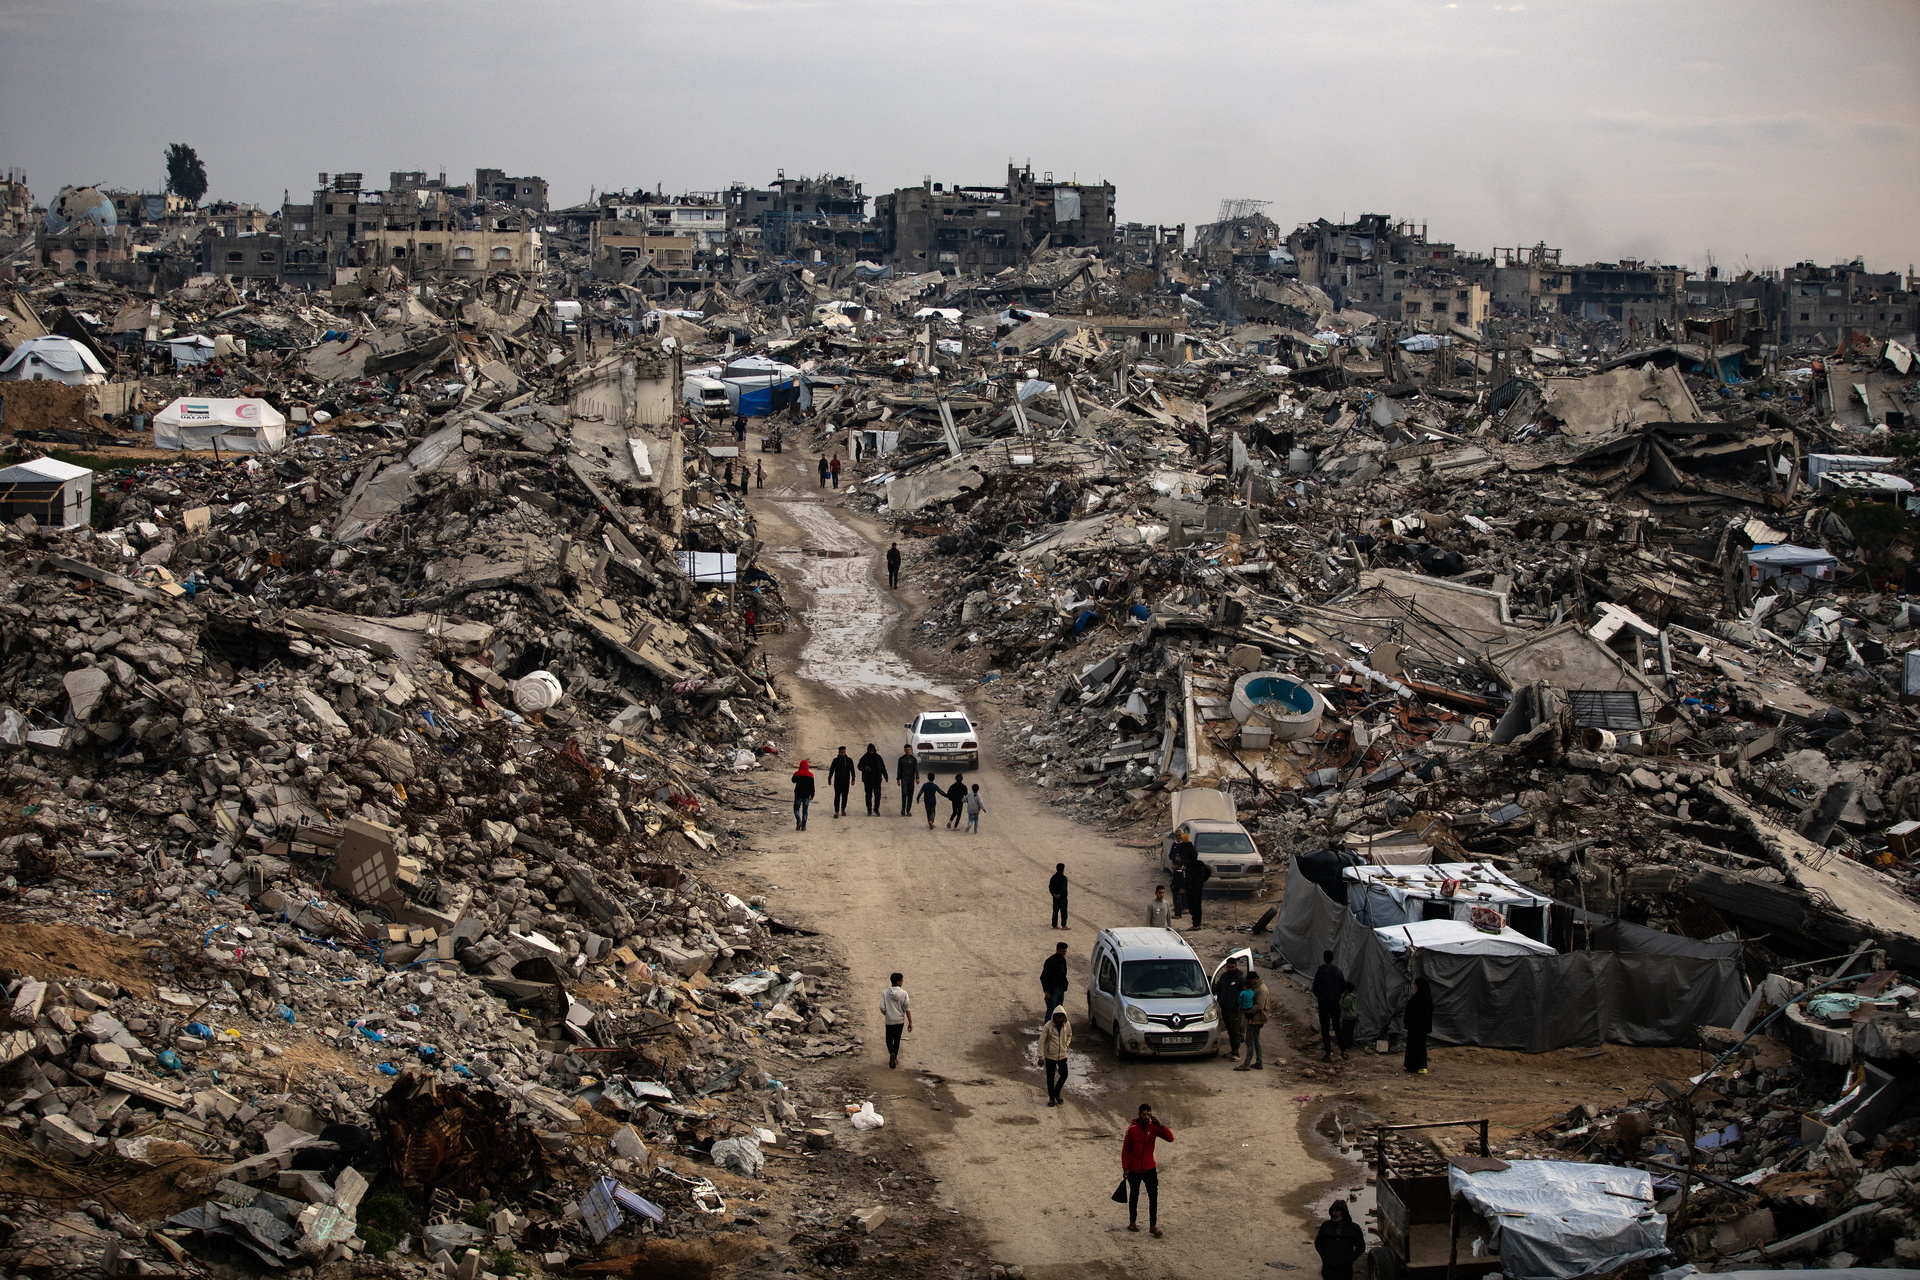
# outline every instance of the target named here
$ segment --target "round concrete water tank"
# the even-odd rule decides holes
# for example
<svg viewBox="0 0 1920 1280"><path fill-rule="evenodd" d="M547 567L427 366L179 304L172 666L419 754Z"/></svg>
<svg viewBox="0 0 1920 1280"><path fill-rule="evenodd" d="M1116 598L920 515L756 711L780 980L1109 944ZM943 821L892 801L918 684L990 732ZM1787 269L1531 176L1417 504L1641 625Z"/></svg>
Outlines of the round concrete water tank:
<svg viewBox="0 0 1920 1280"><path fill-rule="evenodd" d="M1309 685L1290 676L1274 672L1252 672L1236 681L1230 700L1230 707L1236 719L1244 725L1251 720L1263 721L1270 727L1273 741L1289 741L1310 738L1318 733L1327 704L1318 692Z"/></svg>

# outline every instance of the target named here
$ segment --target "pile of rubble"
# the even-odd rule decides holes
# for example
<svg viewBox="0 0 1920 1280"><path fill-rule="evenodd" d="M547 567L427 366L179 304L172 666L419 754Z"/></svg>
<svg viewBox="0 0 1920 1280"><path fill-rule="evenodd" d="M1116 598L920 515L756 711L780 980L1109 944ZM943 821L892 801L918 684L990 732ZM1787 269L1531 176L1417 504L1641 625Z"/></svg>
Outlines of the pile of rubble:
<svg viewBox="0 0 1920 1280"><path fill-rule="evenodd" d="M28 940L8 951L5 1148L46 1197L14 1221L0 1261L160 1272L199 1250L241 1250L274 1266L373 1253L425 1261L459 1277L616 1249L615 1229L689 1235L755 1219L731 1194L770 1154L831 1147L822 1115L772 1069L852 1048L825 954L723 886L732 812L756 809L782 730L782 695L754 641L785 615L776 580L759 568L743 414L752 391L762 451L802 439L853 464L850 500L894 520L930 605L923 623L1000 703L1003 754L1029 778L1116 824L1157 820L1171 785L1226 787L1273 862L1329 847L1359 861L1386 845L1487 862L1565 902L1698 938L1740 937L1756 978L1871 939L1894 967L1920 973L1920 772L1911 755L1920 672L1911 576L1914 362L1897 343L1819 353L1699 346L1554 319L1407 335L1308 286L1167 271L1126 276L1086 250L1054 249L990 278L773 263L680 287L585 282L569 241L547 275L417 284L376 266L322 296L198 277L159 295L29 267L0 302L0 347L54 335L81 345L114 381L7 395L15 457L85 449L89 515L14 515L0 533L0 741L15 807L0 825L9 928ZM286 417L286 447L187 455L151 448L147 415L179 397L260 402ZM838 1210L796 1221L811 1257L843 1261L857 1249ZM162 1173L152 1222L107 1207L144 1170ZM1759 1099L1803 1081L1739 1058ZM690 406L692 369L710 369L727 407ZM1892 1031L1846 1059L1909 1053Z"/></svg>
<svg viewBox="0 0 1920 1280"><path fill-rule="evenodd" d="M93 471L90 520L19 516L0 528L0 765L13 806L0 826L0 955L10 1014L0 1034L10 1192L0 1223L0 1267L165 1275L219 1262L296 1268L365 1256L462 1279L634 1254L718 1261L852 1260L916 1180L860 1146L833 1060L859 1046L828 947L727 889L725 863L782 767L783 697L756 646L757 625L782 615L777 582L754 565L753 516L710 454L685 463L674 343L562 341L543 296L504 283L459 294L383 287L327 303L206 283L137 305L103 282L60 280L4 297L8 343L73 328L138 388L123 407L14 437L17 456L76 446ZM287 416L286 447L225 455L148 449L140 417L177 395L258 397ZM222 339L218 360L141 376L151 345L120 351L98 319L123 301L156 342L189 325ZM774 1172L796 1177L808 1200L793 1208L775 1197ZM722 546L724 573L700 558Z"/></svg>

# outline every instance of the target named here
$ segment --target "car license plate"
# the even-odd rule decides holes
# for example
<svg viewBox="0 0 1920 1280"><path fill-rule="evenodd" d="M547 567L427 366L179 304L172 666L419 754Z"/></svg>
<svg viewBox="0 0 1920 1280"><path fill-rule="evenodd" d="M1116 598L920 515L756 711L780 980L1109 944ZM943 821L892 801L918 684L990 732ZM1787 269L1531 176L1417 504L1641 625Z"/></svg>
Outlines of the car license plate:
<svg viewBox="0 0 1920 1280"><path fill-rule="evenodd" d="M1164 1045L1183 1045L1196 1043L1200 1037L1192 1035L1162 1035L1159 1042Z"/></svg>

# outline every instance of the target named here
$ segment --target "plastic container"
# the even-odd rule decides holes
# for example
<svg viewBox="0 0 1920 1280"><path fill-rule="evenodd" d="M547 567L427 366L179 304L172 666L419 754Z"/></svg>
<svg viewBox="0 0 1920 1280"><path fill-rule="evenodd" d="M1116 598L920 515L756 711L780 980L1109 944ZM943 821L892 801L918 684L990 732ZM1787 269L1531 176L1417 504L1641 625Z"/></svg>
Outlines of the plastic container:
<svg viewBox="0 0 1920 1280"><path fill-rule="evenodd" d="M513 695L516 708L524 713L535 714L546 711L557 705L564 698L564 689L557 677L544 669L527 674L513 684Z"/></svg>

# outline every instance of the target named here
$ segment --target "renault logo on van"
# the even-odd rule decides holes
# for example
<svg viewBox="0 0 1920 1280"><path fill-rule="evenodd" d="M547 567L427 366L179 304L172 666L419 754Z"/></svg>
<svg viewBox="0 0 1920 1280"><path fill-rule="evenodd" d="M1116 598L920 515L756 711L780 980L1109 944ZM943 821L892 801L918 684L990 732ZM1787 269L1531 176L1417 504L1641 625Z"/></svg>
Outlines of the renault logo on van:
<svg viewBox="0 0 1920 1280"><path fill-rule="evenodd" d="M1173 1030L1178 1030L1185 1026L1188 1018L1184 1015L1178 1013L1168 1016L1167 1023Z"/></svg>

